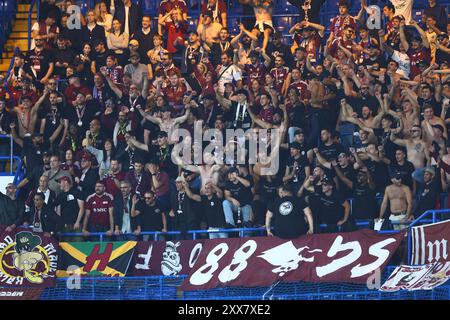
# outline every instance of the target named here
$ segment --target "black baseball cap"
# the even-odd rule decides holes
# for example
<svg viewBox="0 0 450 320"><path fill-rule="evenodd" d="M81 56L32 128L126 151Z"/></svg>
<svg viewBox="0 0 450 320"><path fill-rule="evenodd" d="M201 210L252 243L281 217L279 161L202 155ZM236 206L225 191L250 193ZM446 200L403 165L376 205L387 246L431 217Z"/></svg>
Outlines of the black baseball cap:
<svg viewBox="0 0 450 320"><path fill-rule="evenodd" d="M304 134L303 129L299 128L295 130L294 135L294 136L300 134Z"/></svg>
<svg viewBox="0 0 450 320"><path fill-rule="evenodd" d="M297 142L293 142L291 143L290 143L289 147L294 149L301 150L301 145Z"/></svg>
<svg viewBox="0 0 450 320"><path fill-rule="evenodd" d="M228 171L229 175L231 173L239 173L239 171L237 167L231 167Z"/></svg>
<svg viewBox="0 0 450 320"><path fill-rule="evenodd" d="M168 136L167 132L163 131L159 131L157 135L158 138L161 138L168 137Z"/></svg>
<svg viewBox="0 0 450 320"><path fill-rule="evenodd" d="M334 183L333 180L326 176L322 179L322 182L321 180L322 185L329 185L334 187Z"/></svg>

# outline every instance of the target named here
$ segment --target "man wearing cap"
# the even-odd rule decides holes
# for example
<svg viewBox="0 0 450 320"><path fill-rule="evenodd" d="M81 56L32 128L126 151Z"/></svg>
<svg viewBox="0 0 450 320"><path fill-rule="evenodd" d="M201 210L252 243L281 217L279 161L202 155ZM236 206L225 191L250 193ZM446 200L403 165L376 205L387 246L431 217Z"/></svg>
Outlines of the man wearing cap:
<svg viewBox="0 0 450 320"><path fill-rule="evenodd" d="M131 63L126 65L124 69L124 73L130 75L132 80L132 84L136 85L139 92L141 92L144 87L145 80L146 81L148 81L148 67L140 62L141 59L139 53L132 53L129 60Z"/></svg>
<svg viewBox="0 0 450 320"><path fill-rule="evenodd" d="M368 72L372 75L379 77L386 72L386 68L387 62L385 58L381 53L380 48L374 44L370 44L366 50L364 51L368 54L364 55L364 59L361 64L366 67Z"/></svg>
<svg viewBox="0 0 450 320"><path fill-rule="evenodd" d="M401 223L410 221L414 219L414 216L412 215L413 203L413 196L411 191L409 187L403 184L402 179L403 175L399 172L396 172L391 179L392 184L385 189L384 197L381 206L378 220L384 218L388 206L389 204L390 212L389 221L396 223ZM395 224L394 227L395 230L401 230L406 228L406 225L399 224Z"/></svg>
<svg viewBox="0 0 450 320"><path fill-rule="evenodd" d="M101 181L97 181L95 184L95 192L86 198L85 207L85 214L83 224L83 232L85 236L88 236L90 232L106 232L107 236L112 236L114 229L114 208L112 195L105 192L105 184Z"/></svg>
<svg viewBox="0 0 450 320"><path fill-rule="evenodd" d="M43 160L35 164L36 165L31 166L29 170L27 170L27 176L22 180L20 182L16 188L21 189L29 184L28 188L25 190L31 190L38 187L40 178L42 174L50 169L50 154L46 151L43 152L39 151L39 157Z"/></svg>
<svg viewBox="0 0 450 320"><path fill-rule="evenodd" d="M333 181L326 176L322 181L322 191L319 197L318 205L314 207L317 212L313 211L314 221L316 226L315 230L318 231L318 225L325 222L326 226L322 233L332 233L345 230L341 229L349 219L350 213L350 205L346 199L336 190L336 187Z"/></svg>
<svg viewBox="0 0 450 320"><path fill-rule="evenodd" d="M395 150L395 161L391 161L389 168L389 172L391 177L397 173L401 173L403 184L407 186L415 193L416 189L416 185L414 180L412 179L412 175L415 170L413 163L407 160L405 151L403 148Z"/></svg>
<svg viewBox="0 0 450 320"><path fill-rule="evenodd" d="M283 183L288 184L291 186L292 191L296 194L305 181L305 178L309 176L311 171L310 164L305 154L301 154L302 147L300 143L294 142L289 145L290 147L290 156L286 163L286 167L285 172L283 179Z"/></svg>
<svg viewBox="0 0 450 320"><path fill-rule="evenodd" d="M73 184L70 178L64 176L58 179L61 191L54 203L56 213L61 217L62 232L80 232L82 228L82 222L84 211L84 207L85 203L80 192ZM64 238L63 241L82 241L80 237L71 238Z"/></svg>
<svg viewBox="0 0 450 320"><path fill-rule="evenodd" d="M422 28L414 21L412 21L412 24L416 29L420 36L414 36L408 43L405 33L404 27L404 23L401 23L399 31L400 33L400 38L402 46L404 47L409 57L410 61L410 79L414 79L420 72L418 65L419 62L425 62L428 66L431 61L431 54L430 45L427 38L426 34Z"/></svg>
<svg viewBox="0 0 450 320"><path fill-rule="evenodd" d="M28 96L31 100L33 104L36 103L39 98L36 91L31 88L31 82L30 78L26 77L22 77L15 83L14 87L13 85L8 83L11 95L11 98L13 106L15 106L19 105L23 103L23 97L24 97ZM25 68L29 68L28 64Z"/></svg>
<svg viewBox="0 0 450 320"><path fill-rule="evenodd" d="M68 179L72 179L71 175L68 171L60 169L60 161L59 156L55 155L52 155L50 159L50 169L42 174L48 178L48 186L50 190L54 192L58 196L61 192L61 191L58 180L62 177L64 176L70 178Z"/></svg>
<svg viewBox="0 0 450 320"><path fill-rule="evenodd" d="M250 87L252 82L255 80L260 81L260 79L264 79L265 75L268 71L268 69L271 64L271 60L269 56L265 52L258 50L254 50L250 52L249 57L251 63L243 65L239 63L236 65L242 69L243 69L247 77L246 84ZM264 63L261 62L260 54L264 59Z"/></svg>
<svg viewBox="0 0 450 320"><path fill-rule="evenodd" d="M81 165L82 174L80 178L75 177L75 181L78 185L78 189L79 189L84 199L94 191L95 183L99 179L99 175L98 170L92 168L92 157L90 153L85 150L82 155L80 163Z"/></svg>
<svg viewBox="0 0 450 320"><path fill-rule="evenodd" d="M222 94L219 93L219 88L216 84L215 88L216 92L216 97L220 104L223 108L225 112L230 114L231 128L236 129L241 128L245 130L251 128L252 120L249 111L249 104L248 100L249 96L248 91L243 89L236 91L236 95L228 99L224 98Z"/></svg>
<svg viewBox="0 0 450 320"><path fill-rule="evenodd" d="M266 221L265 225L268 236L276 236L283 239L295 239L302 235L314 233L314 224L311 210L305 202L293 196L293 192L288 186L280 186L278 190L279 198L273 204L266 214ZM272 224L272 219L274 219L273 230L271 230Z"/></svg>
<svg viewBox="0 0 450 320"><path fill-rule="evenodd" d="M193 194L189 187L189 185L181 175L175 180L176 188L176 192L172 192L170 196L170 208L169 215L170 219L169 221L171 230L179 230L183 232L183 233L188 230L194 230L200 226L199 213L194 210L196 204L194 198L199 195ZM180 237L183 238L183 235Z"/></svg>
<svg viewBox="0 0 450 320"><path fill-rule="evenodd" d="M414 212L414 216L417 217L424 213L424 212L428 210L432 210L436 208L436 202L438 199L440 193L439 186L439 176L436 176L436 169L431 166L424 168L421 172L424 174L416 180L420 183L419 192L419 197L415 204Z"/></svg>
<svg viewBox="0 0 450 320"><path fill-rule="evenodd" d="M325 27L319 24L314 23L307 21L302 21L301 23L297 23L290 31L291 34L294 34L295 38L295 42L301 47L305 49L305 54L314 65L317 61L317 55L321 53L321 45L323 37L324 37Z"/></svg>

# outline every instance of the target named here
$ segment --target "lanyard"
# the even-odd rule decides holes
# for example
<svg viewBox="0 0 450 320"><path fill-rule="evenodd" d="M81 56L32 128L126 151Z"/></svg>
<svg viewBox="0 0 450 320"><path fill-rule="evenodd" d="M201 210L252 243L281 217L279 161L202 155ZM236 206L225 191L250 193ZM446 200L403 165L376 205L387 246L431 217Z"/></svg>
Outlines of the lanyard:
<svg viewBox="0 0 450 320"><path fill-rule="evenodd" d="M27 119L27 124L25 127L25 121L24 121L25 116L25 112L21 112L20 115L20 119L19 117L22 126L28 133L29 131L29 130L31 118L30 114L28 114Z"/></svg>
<svg viewBox="0 0 450 320"><path fill-rule="evenodd" d="M240 116L239 113L239 112L241 108L241 103L238 103L236 110L235 121L234 126L236 127L238 121L244 122L245 113L247 108L247 104L246 103L242 105L242 111Z"/></svg>
<svg viewBox="0 0 450 320"><path fill-rule="evenodd" d="M182 203L184 202L185 194L184 192L181 193L180 191L178 194L178 207L180 212L182 210L181 206L182 208Z"/></svg>

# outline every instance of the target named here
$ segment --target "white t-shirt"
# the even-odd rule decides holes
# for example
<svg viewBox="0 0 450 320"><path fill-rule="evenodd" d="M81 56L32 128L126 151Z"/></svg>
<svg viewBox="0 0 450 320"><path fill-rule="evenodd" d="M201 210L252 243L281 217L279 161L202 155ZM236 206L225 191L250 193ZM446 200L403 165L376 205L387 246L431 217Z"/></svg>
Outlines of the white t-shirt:
<svg viewBox="0 0 450 320"><path fill-rule="evenodd" d="M413 0L390 0L393 5L394 5L395 9L395 14L396 16L401 15L405 18L405 21L407 25L409 25L411 20L412 20L412 16Z"/></svg>
<svg viewBox="0 0 450 320"><path fill-rule="evenodd" d="M410 69L410 61L409 57L406 53L402 53L396 50L395 50L392 56L392 60L396 61L399 65L399 69L398 67L397 72L398 73L405 77L409 79Z"/></svg>
<svg viewBox="0 0 450 320"><path fill-rule="evenodd" d="M223 94L225 89L225 84L233 82L233 80L236 81L242 80L242 72L240 68L235 65L231 65L229 68L224 66L220 66L218 70L218 76L222 75L219 80L218 83L219 87L219 91Z"/></svg>

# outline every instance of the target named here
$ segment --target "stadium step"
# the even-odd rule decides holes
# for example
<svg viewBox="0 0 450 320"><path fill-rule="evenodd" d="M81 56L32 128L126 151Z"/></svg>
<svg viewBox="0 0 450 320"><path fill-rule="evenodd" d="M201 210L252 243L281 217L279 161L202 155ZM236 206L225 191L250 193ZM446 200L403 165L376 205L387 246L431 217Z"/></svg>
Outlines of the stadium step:
<svg viewBox="0 0 450 320"><path fill-rule="evenodd" d="M23 52L28 50L28 16L30 8L30 4L19 4L17 8L17 12L13 24L12 31L9 35L8 39L4 45L0 61L0 72L2 73L7 72L10 64L11 59L14 54L14 50L17 46ZM33 23L37 20L37 16L36 7L34 7L31 15Z"/></svg>

